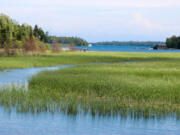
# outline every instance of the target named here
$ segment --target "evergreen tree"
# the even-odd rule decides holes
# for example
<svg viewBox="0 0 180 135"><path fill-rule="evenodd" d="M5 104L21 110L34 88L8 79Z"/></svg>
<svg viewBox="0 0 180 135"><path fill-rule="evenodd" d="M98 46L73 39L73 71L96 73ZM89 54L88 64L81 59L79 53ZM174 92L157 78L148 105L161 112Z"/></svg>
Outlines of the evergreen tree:
<svg viewBox="0 0 180 135"><path fill-rule="evenodd" d="M166 44L168 48L171 48L180 49L180 37L173 36L171 37L166 39Z"/></svg>

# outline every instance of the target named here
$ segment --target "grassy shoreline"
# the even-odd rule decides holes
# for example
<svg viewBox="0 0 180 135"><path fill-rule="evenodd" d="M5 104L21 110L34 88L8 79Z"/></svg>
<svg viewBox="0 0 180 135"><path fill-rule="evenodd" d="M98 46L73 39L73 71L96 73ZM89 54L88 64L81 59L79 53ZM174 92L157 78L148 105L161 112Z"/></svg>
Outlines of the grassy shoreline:
<svg viewBox="0 0 180 135"><path fill-rule="evenodd" d="M4 90L0 91L0 104L6 106L15 106L20 111L32 111L37 112L45 110L54 111L59 109L63 110L67 113L77 114L79 107L86 112L90 110L92 114L98 113L103 115L108 114L115 114L122 110L137 110L141 113L150 114L150 112L154 111L158 113L179 112L180 110L180 85L177 80L180 80L180 54L176 53L102 53L93 52L89 53L65 53L58 55L39 56L34 62L30 60L35 58L28 56L26 59L28 64L23 67L30 66L37 66L63 64L79 64L101 62L107 62L112 64L90 65L78 66L73 68L63 69L55 71L44 71L32 77L29 81L29 91L14 89L12 91L8 90ZM137 61L137 63L118 63L122 61ZM15 64L8 67L15 67L18 65ZM18 61L22 62L23 57ZM16 58L11 58L11 60L16 60ZM39 64L35 64L38 60ZM2 68L7 66L0 66Z"/></svg>
<svg viewBox="0 0 180 135"><path fill-rule="evenodd" d="M78 64L99 63L105 62L109 63L125 61L159 61L163 60L170 61L177 60L180 58L180 54L178 53L143 53L115 52L89 52L85 53L79 52L64 52L66 53L54 54L43 54L35 56L29 56L31 55L23 56L18 56L4 57L0 57L0 70L5 69L20 68L39 67L55 66L59 65Z"/></svg>

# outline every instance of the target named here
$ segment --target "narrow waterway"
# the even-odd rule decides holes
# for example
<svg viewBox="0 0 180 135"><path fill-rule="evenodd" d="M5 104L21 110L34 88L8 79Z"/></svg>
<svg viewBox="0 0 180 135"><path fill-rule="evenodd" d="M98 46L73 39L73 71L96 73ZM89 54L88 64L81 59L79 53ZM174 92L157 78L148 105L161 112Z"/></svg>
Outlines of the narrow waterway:
<svg viewBox="0 0 180 135"><path fill-rule="evenodd" d="M18 85L23 86L21 85L26 85L28 84L28 80L31 76L35 75L41 71L48 70L55 70L60 69L67 68L75 66L76 65L62 65L62 66L46 67L38 67L32 68L18 69L14 69L4 70L0 71L0 87L2 87L10 85Z"/></svg>

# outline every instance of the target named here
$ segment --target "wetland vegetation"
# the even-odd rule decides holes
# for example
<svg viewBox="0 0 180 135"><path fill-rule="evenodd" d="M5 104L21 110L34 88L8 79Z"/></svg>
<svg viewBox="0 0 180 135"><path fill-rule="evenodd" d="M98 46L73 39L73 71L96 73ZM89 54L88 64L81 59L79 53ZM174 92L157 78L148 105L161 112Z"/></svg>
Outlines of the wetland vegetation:
<svg viewBox="0 0 180 135"><path fill-rule="evenodd" d="M5 88L0 91L0 104L9 108L15 107L19 112L28 112L30 111L36 113L43 111L48 111L52 112L59 111L66 113L75 115L80 112L103 115L114 115L119 113L125 115L130 112L135 117L142 115L149 117L155 114L162 115L169 113L177 113L179 117L180 95L180 85L178 80L180 79L180 54L176 53L103 53L98 52L84 53L65 53L53 55L27 56L23 57L19 56L15 57L1 57L0 69L11 68L20 68L31 67L48 66L74 64L82 64L75 67L53 71L44 71L36 75L29 79L29 86L28 91L23 88L15 88L11 89ZM103 63L101 64L89 64L91 63Z"/></svg>

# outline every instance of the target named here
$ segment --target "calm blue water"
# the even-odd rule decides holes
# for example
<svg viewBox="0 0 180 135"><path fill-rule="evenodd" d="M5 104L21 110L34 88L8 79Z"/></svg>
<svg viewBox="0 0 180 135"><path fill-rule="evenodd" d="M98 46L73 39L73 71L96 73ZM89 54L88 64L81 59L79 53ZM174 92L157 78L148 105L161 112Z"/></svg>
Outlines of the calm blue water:
<svg viewBox="0 0 180 135"><path fill-rule="evenodd" d="M90 115L82 115L80 114L75 117L70 116L56 113L54 115L47 113L42 113L37 115L16 113L15 111L9 114L0 109L0 134L3 135L179 135L180 131L180 121L178 121L173 117L169 117L162 119L151 119L145 120L141 118L137 120L134 120L129 117L125 119L120 117L93 117Z"/></svg>
<svg viewBox="0 0 180 135"><path fill-rule="evenodd" d="M4 107L0 107L0 135L179 135L180 131L180 120L177 120L175 116L172 115L161 118L156 119L152 118L144 119L143 117L138 119L132 119L129 114L124 118L118 115L113 117L106 116L102 117L97 116L93 117L90 113L85 115L80 113L76 116L68 115L61 113L56 113L52 114L47 112L43 112L39 114L23 113L19 113L14 110L12 110L10 114ZM23 69L5 70L0 72L0 85L15 83L27 83L29 77L38 73L43 70L54 70L64 68L72 67L74 65L69 65L65 66L61 66L40 68L31 68Z"/></svg>
<svg viewBox="0 0 180 135"><path fill-rule="evenodd" d="M153 47L149 46L116 46L106 45L102 46L104 45L98 46L99 45L94 45L91 47L77 47L80 48L84 48L90 51L106 51L121 52L180 52L180 50L174 50L176 49L172 50L155 50L149 49Z"/></svg>

